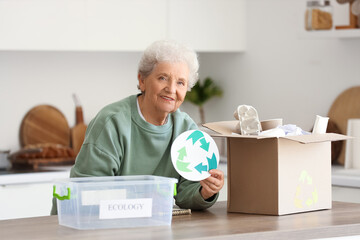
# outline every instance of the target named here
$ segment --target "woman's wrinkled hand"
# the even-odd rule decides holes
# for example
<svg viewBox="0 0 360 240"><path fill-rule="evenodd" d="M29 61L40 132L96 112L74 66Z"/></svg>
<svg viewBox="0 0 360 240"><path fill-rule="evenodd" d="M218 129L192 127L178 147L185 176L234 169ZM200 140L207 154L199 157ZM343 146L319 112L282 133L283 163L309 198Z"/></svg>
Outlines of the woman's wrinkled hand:
<svg viewBox="0 0 360 240"><path fill-rule="evenodd" d="M224 175L222 171L217 169L213 169L208 172L212 175L207 178L201 181L200 182L202 188L200 192L200 193L205 200L208 199L221 190L224 184Z"/></svg>

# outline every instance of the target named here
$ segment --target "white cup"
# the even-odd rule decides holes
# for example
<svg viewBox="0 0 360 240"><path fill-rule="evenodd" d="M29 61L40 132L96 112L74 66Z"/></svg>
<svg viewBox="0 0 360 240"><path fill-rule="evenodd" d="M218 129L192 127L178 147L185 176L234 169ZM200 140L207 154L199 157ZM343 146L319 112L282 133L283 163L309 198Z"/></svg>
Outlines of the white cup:
<svg viewBox="0 0 360 240"><path fill-rule="evenodd" d="M326 133L328 122L329 118L327 117L322 117L318 115L316 115L316 118L314 126L312 133L315 134L322 134Z"/></svg>

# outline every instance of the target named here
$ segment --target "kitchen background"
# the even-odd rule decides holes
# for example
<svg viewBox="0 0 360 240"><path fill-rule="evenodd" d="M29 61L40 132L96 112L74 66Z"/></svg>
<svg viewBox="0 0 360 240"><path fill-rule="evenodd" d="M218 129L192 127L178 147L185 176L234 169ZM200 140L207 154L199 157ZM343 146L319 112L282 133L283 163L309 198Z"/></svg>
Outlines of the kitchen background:
<svg viewBox="0 0 360 240"><path fill-rule="evenodd" d="M332 103L341 92L350 87L360 84L360 33L355 30L354 37L342 38L333 30L326 34L304 31L305 0L131 0L108 0L104 1L90 0L0 0L0 150L19 151L19 132L21 121L29 110L39 104L55 105L65 116L71 128L75 123L75 106L71 94L76 93L82 104L86 124L106 105L138 92L137 87L137 66L143 49L139 46L147 46L164 32L148 31L153 28L146 18L153 19L157 24L155 30L164 30L185 39L191 39L199 50L200 70L200 80L210 76L223 90L224 94L222 98L214 98L205 104L205 117L207 122L227 120L233 120L233 112L239 104L253 105L259 111L260 119L283 118L285 123L295 124L306 130L311 130L316 114L326 116ZM51 207L52 179L70 175L67 170L60 172L46 172L30 174L6 174L0 177L0 197L0 206L0 219L16 218L48 215ZM351 183L342 187L333 186L333 200L360 202L359 192L360 180L358 171ZM113 26L97 24L94 20L100 11L101 18L112 22L112 17L122 15L137 27L131 26L125 21L121 28L127 35L113 36L121 40L112 44L100 44L112 38ZM88 48L82 44L81 20L86 4L91 36L95 43ZM332 1L335 25L347 25L349 8ZM200 117L196 106L186 102L180 107L199 123ZM109 2L118 6L122 3L130 9L109 8L104 7ZM333 183L343 181L342 176L333 174ZM27 204L23 205L23 196L34 196ZM58 17L60 21L47 24L42 18L51 20ZM222 200L226 199L226 185L220 195ZM38 23L45 31L36 32ZM177 6L182 4L186 6L179 12ZM69 14L68 18L60 19L63 13ZM209 52L210 43L215 43L215 47ZM95 10L90 6L98 6ZM128 9L136 10L136 14Z"/></svg>
<svg viewBox="0 0 360 240"><path fill-rule="evenodd" d="M211 99L205 106L206 121L233 120L233 112L239 104L253 105L258 111L261 119L282 117L285 123L293 123L308 131L312 127L316 114L325 116L336 97L344 90L359 83L360 73L360 50L359 37L342 39L336 37L326 38L314 38L303 33L303 17L306 4L304 0L246 0L246 49L241 52L199 52L200 66L200 79L211 76L217 84L223 88L224 97ZM75 92L82 102L85 122L88 123L103 106L137 92L137 65L142 52L82 51L24 51L3 49L0 53L0 109L1 113L0 136L0 149L18 150L19 146L18 138L20 123L26 112L37 104L52 104L63 112L71 126L75 124L74 105L71 95ZM345 7L341 6L334 8L334 17L335 25L344 25L347 20ZM187 112L198 122L200 118L196 107L189 103L184 103L181 109ZM333 6L338 4L332 1Z"/></svg>

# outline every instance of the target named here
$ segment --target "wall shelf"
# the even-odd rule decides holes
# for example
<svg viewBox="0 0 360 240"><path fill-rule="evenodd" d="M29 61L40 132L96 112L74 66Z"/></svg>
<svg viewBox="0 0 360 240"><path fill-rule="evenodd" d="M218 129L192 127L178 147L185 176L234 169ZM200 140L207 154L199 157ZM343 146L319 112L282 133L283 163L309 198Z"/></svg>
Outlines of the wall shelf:
<svg viewBox="0 0 360 240"><path fill-rule="evenodd" d="M337 30L333 29L331 30L326 30L308 31L302 30L300 33L300 37L305 39L314 39L329 38L348 39L356 38L360 38L360 29L347 29Z"/></svg>

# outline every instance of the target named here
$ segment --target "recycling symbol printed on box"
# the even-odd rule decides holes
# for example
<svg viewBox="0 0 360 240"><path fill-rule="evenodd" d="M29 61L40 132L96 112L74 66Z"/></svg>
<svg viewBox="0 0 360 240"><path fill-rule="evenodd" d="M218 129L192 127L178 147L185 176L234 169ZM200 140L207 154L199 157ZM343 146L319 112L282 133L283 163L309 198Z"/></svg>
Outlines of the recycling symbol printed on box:
<svg viewBox="0 0 360 240"><path fill-rule="evenodd" d="M171 150L171 157L173 165L177 172L183 177L189 180L194 181L199 181L204 179L210 176L208 171L212 169L216 169L218 167L219 159L219 152L217 146L212 137L211 137L206 133L202 131L198 130L189 130L179 135L175 140L172 145Z"/></svg>
<svg viewBox="0 0 360 240"><path fill-rule="evenodd" d="M294 204L296 208L310 207L318 202L318 193L317 189L313 183L313 179L308 173L306 170L303 170L300 175L299 179L299 183L296 189L295 197L294 200Z"/></svg>

